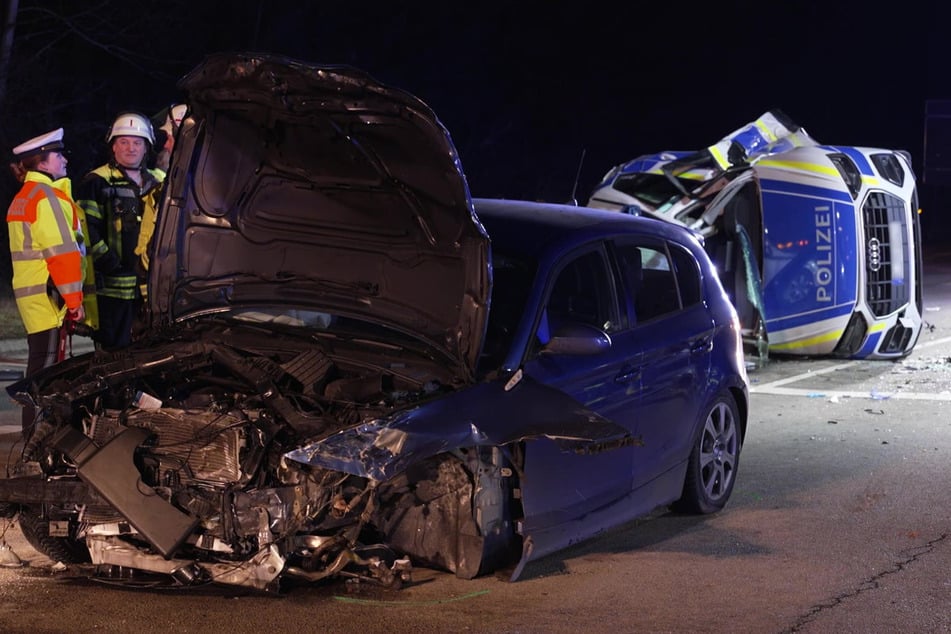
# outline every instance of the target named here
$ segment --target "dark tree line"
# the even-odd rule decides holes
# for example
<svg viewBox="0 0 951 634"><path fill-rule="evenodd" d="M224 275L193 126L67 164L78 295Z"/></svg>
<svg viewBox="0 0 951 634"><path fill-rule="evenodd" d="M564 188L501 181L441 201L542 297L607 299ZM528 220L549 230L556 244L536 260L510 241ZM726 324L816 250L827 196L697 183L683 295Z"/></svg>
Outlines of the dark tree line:
<svg viewBox="0 0 951 634"><path fill-rule="evenodd" d="M574 2L396 3L382 0L306 2L287 0L1 0L3 30L0 39L0 150L9 160L11 147L38 134L63 126L74 181L106 159L105 133L118 111L132 109L151 115L181 98L176 83L208 53L220 51L264 51L324 64L350 64L420 97L431 106L453 136L473 195L563 201L574 195L583 203L608 168L647 152L699 149L772 107L780 107L822 142L910 149L919 162L924 97L948 96L945 62L951 41L929 24L943 24L934 9L902 12L900 19L883 10L820 12L810 6L783 8L781 19L762 9L709 3L686 10L674 3L630 3L611 8ZM847 34L854 33L869 52L887 41L892 54L874 56L874 63L840 64ZM821 35L798 41L796 54L777 54L762 37L782 27ZM18 186L11 177L0 177L0 208L6 209ZM0 246L0 292L9 285L9 252ZM716 36L691 40L683 30L689 23ZM881 90L897 77L902 89ZM1 224L0 244L6 246L6 224ZM869 35L888 23L888 35Z"/></svg>
<svg viewBox="0 0 951 634"><path fill-rule="evenodd" d="M358 9L346 3L312 3L284 0L197 1L193 0L3 0L3 32L0 41L0 150L9 161L11 147L33 136L63 126L69 154L69 174L76 181L107 158L104 136L116 114L128 108L151 115L181 98L175 83L208 53L225 50L267 51L319 63L354 65L383 81L405 89L425 100L443 120L460 151L471 189L477 195L566 200L570 195L582 148L575 140L577 108L570 104L576 89L562 93L558 107L568 105L553 134L533 132L533 126L556 111L555 104L531 105L539 99L538 86L543 82L561 82L564 69L548 66L541 50L530 51L527 76L514 63L526 37L508 17L507 4L480 9L479 18L451 3L402 8L391 3L362 3ZM0 205L5 210L19 186L9 175L0 178ZM0 291L10 286L9 252L0 247ZM518 156L527 151L545 156L542 165ZM2 224L0 243L6 245L6 224Z"/></svg>
<svg viewBox="0 0 951 634"><path fill-rule="evenodd" d="M88 2L29 0L5 0L3 8L3 36L0 45L0 148L6 164L12 157L12 147L29 138L59 127L64 127L69 161L69 173L74 181L106 158L104 138L114 113L125 108L156 112L174 98L175 80L184 63L151 44L155 26L148 10L161 4L184 7L179 1L122 3L103 0ZM0 287L8 294L11 278L6 228L3 222L0 239ZM20 186L5 169L6 175L0 178L0 204L4 211Z"/></svg>

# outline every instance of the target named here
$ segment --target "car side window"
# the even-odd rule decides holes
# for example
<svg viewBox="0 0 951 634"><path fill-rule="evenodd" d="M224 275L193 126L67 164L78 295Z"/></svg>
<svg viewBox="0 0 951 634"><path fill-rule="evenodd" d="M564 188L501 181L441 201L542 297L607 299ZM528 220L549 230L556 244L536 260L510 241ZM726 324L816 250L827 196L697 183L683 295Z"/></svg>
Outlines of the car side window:
<svg viewBox="0 0 951 634"><path fill-rule="evenodd" d="M523 259L509 256L497 250L493 250L492 255L493 281L491 299L486 335L480 360L480 371L491 371L498 367L511 347L513 338L522 316L525 311L531 285L535 275L535 263Z"/></svg>
<svg viewBox="0 0 951 634"><path fill-rule="evenodd" d="M664 242L654 244L616 244L616 255L628 310L632 324L641 323L680 310L682 306L677 276L677 262L673 260ZM686 268L682 262L681 268Z"/></svg>
<svg viewBox="0 0 951 634"><path fill-rule="evenodd" d="M618 330L617 310L613 283L606 260L601 251L591 251L574 259L561 269L552 287L546 310L549 330L553 332L558 324L571 323L581 323L593 326L606 332Z"/></svg>
<svg viewBox="0 0 951 634"><path fill-rule="evenodd" d="M670 244L669 249L675 272L683 307L688 307L701 302L702 298L700 271L693 255L681 246Z"/></svg>

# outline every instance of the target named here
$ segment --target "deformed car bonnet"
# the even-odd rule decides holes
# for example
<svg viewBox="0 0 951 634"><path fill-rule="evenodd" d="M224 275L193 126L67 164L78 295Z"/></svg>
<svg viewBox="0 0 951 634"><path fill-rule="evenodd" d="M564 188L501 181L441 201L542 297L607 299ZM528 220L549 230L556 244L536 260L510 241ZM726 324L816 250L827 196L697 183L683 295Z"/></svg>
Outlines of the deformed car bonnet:
<svg viewBox="0 0 951 634"><path fill-rule="evenodd" d="M178 134L167 181L167 193L158 219L150 279L150 310L158 325L230 308L273 303L347 315L390 327L429 342L455 361L463 374L472 376L484 332L490 276L488 238L474 213L468 187L449 134L429 108L411 94L382 84L360 71L346 66L315 66L274 56L251 54L218 54L210 56L180 81L189 109Z"/></svg>

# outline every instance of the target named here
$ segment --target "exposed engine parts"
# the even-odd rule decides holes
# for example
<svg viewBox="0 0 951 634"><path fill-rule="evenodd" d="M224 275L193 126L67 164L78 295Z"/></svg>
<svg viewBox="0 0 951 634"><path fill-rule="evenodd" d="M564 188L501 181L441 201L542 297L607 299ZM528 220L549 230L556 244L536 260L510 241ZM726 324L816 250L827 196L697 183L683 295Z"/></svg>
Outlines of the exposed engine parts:
<svg viewBox="0 0 951 634"><path fill-rule="evenodd" d="M446 456L433 463L433 486L442 492L421 500L416 485L386 483L285 459L285 453L291 449L443 390L425 362L417 368L402 360L393 364L397 371L360 361L353 353L345 363L315 344L303 348L268 340L265 348L239 345L248 337L233 332L227 345L218 337L151 348L147 353L95 353L95 362L64 363L42 389L23 397L36 399L42 411L24 455L41 468L43 476L0 481L0 496L22 503L21 513L30 518L23 532L33 545L63 560L92 562L100 573L128 568L163 575L173 584L225 583L274 592L281 577L313 582L337 576L361 578L395 588L410 580L412 565L404 553L420 549L412 536L432 521L424 517L438 510L439 522L457 522L459 517L470 517L475 481L461 459ZM429 559L450 569L463 565L431 538L440 532L433 531L422 546L432 550ZM412 526L393 512L412 513ZM60 527L56 537L45 534L51 524ZM385 542L386 537L398 542L398 549ZM392 507L380 507L381 495ZM478 526L469 531L479 540Z"/></svg>

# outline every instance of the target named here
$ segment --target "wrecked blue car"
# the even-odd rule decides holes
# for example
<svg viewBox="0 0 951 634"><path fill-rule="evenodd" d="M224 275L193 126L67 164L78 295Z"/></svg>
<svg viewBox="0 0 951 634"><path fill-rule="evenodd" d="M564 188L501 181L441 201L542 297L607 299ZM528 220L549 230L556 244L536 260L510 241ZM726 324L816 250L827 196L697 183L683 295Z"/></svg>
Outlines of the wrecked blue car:
<svg viewBox="0 0 951 634"><path fill-rule="evenodd" d="M0 481L0 501L16 505L24 535L39 551L116 583L227 584L271 592L285 585L349 577L396 587L411 581L414 566L435 567L465 578L500 570L515 580L530 561L666 505L683 512L710 513L723 509L733 490L747 424L748 394L737 316L695 234L665 222L597 210L516 201L472 200L451 137L428 108L416 98L348 67L319 67L277 57L231 54L211 56L181 81L189 109L178 133L149 269L148 324L126 349L76 356L9 387L11 396L36 403L38 414L16 475Z"/></svg>

